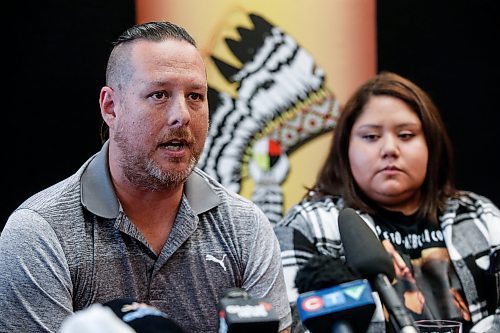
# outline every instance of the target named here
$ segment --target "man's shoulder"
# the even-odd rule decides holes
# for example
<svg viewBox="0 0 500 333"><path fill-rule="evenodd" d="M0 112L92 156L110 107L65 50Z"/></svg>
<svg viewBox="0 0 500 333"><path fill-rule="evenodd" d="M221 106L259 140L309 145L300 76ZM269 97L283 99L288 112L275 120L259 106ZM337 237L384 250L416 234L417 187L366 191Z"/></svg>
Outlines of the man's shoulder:
<svg viewBox="0 0 500 333"><path fill-rule="evenodd" d="M57 224L65 224L75 220L82 215L82 209L80 191L79 173L75 173L67 178L56 183L30 196L15 209L10 216L9 220L15 221L19 219L25 220L38 220L42 219L52 226L52 228L57 228Z"/></svg>
<svg viewBox="0 0 500 333"><path fill-rule="evenodd" d="M227 222L231 224L237 224L244 228L251 228L260 223L265 222L269 223L267 218L260 208L252 201L224 186L212 177L199 169L195 169L196 174L202 177L218 200L218 203L211 209L209 214L204 216L210 219L213 216L221 216L225 217L220 222ZM215 215L210 214L215 210L219 212Z"/></svg>
<svg viewBox="0 0 500 333"><path fill-rule="evenodd" d="M21 204L18 209L30 209L36 211L42 211L46 210L51 211L58 208L64 208L71 203L67 201L70 197L79 196L79 183L78 178L75 174L32 195Z"/></svg>
<svg viewBox="0 0 500 333"><path fill-rule="evenodd" d="M85 219L80 199L79 183L77 175L73 175L68 178L57 183L33 195L23 202L9 217L3 231L10 233L12 237L34 244L52 244L54 246L71 247L66 253L73 253L77 254L82 248L75 244L83 240L82 236L84 231L84 223L77 223ZM73 251L79 248L77 252Z"/></svg>
<svg viewBox="0 0 500 333"><path fill-rule="evenodd" d="M213 177L208 174L199 168L195 168L194 173L195 173L206 182L209 187L213 190L214 194L218 196L223 204L233 204L247 206L253 209L256 205L249 199L236 192L229 188L223 185Z"/></svg>

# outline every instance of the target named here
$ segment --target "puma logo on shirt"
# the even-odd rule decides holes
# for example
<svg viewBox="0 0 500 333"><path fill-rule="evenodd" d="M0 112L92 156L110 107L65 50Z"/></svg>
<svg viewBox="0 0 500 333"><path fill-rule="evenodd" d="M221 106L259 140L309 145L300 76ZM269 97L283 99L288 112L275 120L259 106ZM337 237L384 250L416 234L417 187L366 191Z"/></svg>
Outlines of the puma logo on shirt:
<svg viewBox="0 0 500 333"><path fill-rule="evenodd" d="M213 255L207 254L205 258L208 261L212 261L218 263L226 272L226 268L225 265L223 261L226 255L225 253L220 260L214 257Z"/></svg>

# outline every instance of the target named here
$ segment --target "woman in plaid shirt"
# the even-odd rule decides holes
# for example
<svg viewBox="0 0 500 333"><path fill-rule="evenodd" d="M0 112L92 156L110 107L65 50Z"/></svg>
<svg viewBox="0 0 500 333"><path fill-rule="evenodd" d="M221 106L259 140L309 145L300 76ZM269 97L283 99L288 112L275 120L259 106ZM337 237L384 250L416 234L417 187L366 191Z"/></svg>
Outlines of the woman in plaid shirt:
<svg viewBox="0 0 500 333"><path fill-rule="evenodd" d="M404 304L415 320L424 319L453 319L463 322L463 332L500 332L500 210L488 199L472 192L456 190L452 177L453 173L452 149L450 141L438 110L428 95L412 82L394 73L383 72L370 79L358 89L345 105L334 131L331 149L313 188L309 190L305 198L291 209L275 228L280 244L289 300L294 308L297 293L294 282L297 271L314 255L323 254L344 258L337 222L338 212L346 206L355 209L376 234L392 257L397 278L392 282ZM369 332L392 332L380 305L372 320ZM304 331L300 324L296 322L294 331Z"/></svg>

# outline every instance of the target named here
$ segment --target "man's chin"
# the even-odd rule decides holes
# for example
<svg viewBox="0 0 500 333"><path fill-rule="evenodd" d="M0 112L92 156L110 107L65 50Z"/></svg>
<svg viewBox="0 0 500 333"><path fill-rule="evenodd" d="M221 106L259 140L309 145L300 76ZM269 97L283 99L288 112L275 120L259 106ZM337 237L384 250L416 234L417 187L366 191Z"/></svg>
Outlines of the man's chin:
<svg viewBox="0 0 500 333"><path fill-rule="evenodd" d="M192 164L180 164L176 165L173 169L172 167L165 169L162 173L161 179L165 180L168 183L175 184L179 185L185 182L193 171L194 167Z"/></svg>
<svg viewBox="0 0 500 333"><path fill-rule="evenodd" d="M162 183L166 185L180 185L185 182L197 164L197 160L193 157L189 159L183 158L175 159L177 158L171 158L166 161L165 160L158 163L150 163L147 168L149 174L153 176Z"/></svg>

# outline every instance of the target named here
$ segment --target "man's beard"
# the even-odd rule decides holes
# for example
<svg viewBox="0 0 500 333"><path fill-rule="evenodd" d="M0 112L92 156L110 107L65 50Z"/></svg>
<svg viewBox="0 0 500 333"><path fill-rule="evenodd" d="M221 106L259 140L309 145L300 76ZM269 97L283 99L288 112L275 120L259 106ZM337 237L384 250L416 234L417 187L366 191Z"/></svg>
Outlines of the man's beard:
<svg viewBox="0 0 500 333"><path fill-rule="evenodd" d="M187 146L192 153L189 160L188 165L185 169L180 171L168 170L164 170L151 156L141 153L130 144L129 139L122 135L121 132L115 132L115 140L122 153L121 158L119 162L125 176L132 184L143 190L156 191L176 188L185 182L195 167L201 154L201 149L198 149L195 141L187 131L183 130L176 130L175 133L170 133L170 136L175 136L185 138L190 138ZM180 159L174 158L170 158L171 163L180 162Z"/></svg>

